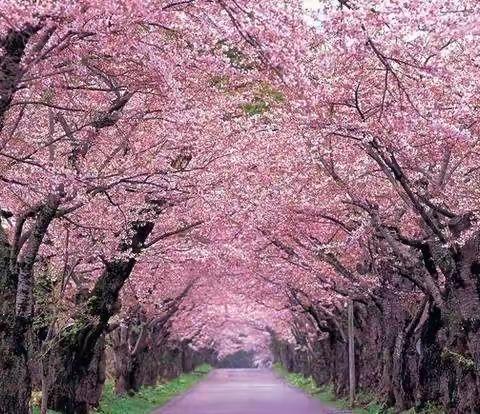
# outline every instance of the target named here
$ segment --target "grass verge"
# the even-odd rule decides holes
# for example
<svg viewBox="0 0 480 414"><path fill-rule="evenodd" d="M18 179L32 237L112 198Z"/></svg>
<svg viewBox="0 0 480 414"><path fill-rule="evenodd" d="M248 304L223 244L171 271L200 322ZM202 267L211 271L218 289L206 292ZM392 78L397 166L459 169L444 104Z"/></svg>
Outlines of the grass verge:
<svg viewBox="0 0 480 414"><path fill-rule="evenodd" d="M335 397L332 387L327 385L319 387L315 382L312 377L305 377L301 374L288 372L281 364L274 364L274 371L292 385L303 390L310 395L331 406L344 410L348 410L355 414L395 414L394 408L385 408L382 404L377 402L373 396L366 393L357 393L357 404L360 406L353 409L349 409L349 403L347 399L339 399ZM412 409L399 414L445 414L444 410L432 404L426 410L419 412Z"/></svg>
<svg viewBox="0 0 480 414"><path fill-rule="evenodd" d="M162 406L174 397L186 391L202 379L207 374L211 371L210 365L201 365L192 372L183 374L173 380L150 387L144 387L137 393L132 396L119 397L114 394L114 384L108 381L105 385L101 401L99 407L91 414L149 414L155 409ZM34 408L33 413L38 414L39 412L38 408ZM50 410L48 414L56 414Z"/></svg>
<svg viewBox="0 0 480 414"><path fill-rule="evenodd" d="M196 368L193 372L183 374L176 378L168 382L151 387L144 387L139 392L132 396L119 397L115 395L112 382L107 384L99 407L96 411L97 414L148 414L154 409L163 405L176 396L186 391L194 385L212 369L207 365L203 365Z"/></svg>
<svg viewBox="0 0 480 414"><path fill-rule="evenodd" d="M274 371L292 385L303 390L307 393L325 403L336 408L348 410L349 408L349 404L347 400L343 399L337 399L334 394L331 386L326 386L318 387L312 377L305 377L301 374L288 372L281 364L274 364ZM356 414L377 414L382 413L382 407L374 402L370 401L363 407L359 408L355 408L351 411ZM366 396L361 395L363 401Z"/></svg>

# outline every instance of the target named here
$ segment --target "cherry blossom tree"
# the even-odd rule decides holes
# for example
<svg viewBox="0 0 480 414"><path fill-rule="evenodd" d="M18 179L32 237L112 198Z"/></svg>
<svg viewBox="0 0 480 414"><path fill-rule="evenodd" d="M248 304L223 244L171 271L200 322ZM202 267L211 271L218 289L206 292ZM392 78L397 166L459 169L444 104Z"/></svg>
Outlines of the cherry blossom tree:
<svg viewBox="0 0 480 414"><path fill-rule="evenodd" d="M332 381L340 394L346 388L346 301L354 300L361 384L378 386L387 404L401 410L436 399L458 412L478 411L480 365L478 227L477 51L478 9L476 2L333 0L320 1L316 11L306 11L301 2L233 0L200 1L38 2L28 6L11 0L0 11L0 217L1 367L0 412L27 412L32 387L28 364L34 354L42 354L44 407L84 414L99 401L103 379L106 334L111 339L119 394L156 380L159 369L147 379L143 370L149 349L159 356L170 346L190 353L185 364L191 366L194 350L207 350L220 359L239 350L254 351L266 362L271 351L291 369L297 368L321 382ZM381 355L373 364L367 353Z"/></svg>
<svg viewBox="0 0 480 414"><path fill-rule="evenodd" d="M69 252L83 272L90 266L90 291L71 316L75 322L66 326L58 342L57 358L64 372L57 372L58 394L52 395L52 406L70 412L86 412L89 402L81 399L81 383L111 317L118 311L117 297L144 249L197 225L189 223L178 225L179 211L185 208L190 218L203 203L194 201L195 193L190 172L206 170L205 183L210 179L208 167L228 145L211 141L219 127L224 140L233 134L224 116L230 107L249 112L241 106L253 84L264 78L282 78L282 49L267 50L276 33L273 29L264 30L265 42L258 40L260 26L287 18L288 10L266 3L256 7L220 1L210 5L168 2L91 5L87 2L60 4L45 3L24 8L12 0L2 15L5 25L2 31L3 56L0 115L2 130L2 210L5 265L2 270L3 313L7 321L2 330L2 364L9 369L1 388L4 410L26 412L30 393L28 365L33 308L34 265L39 253L63 261L55 247L68 243L61 252ZM221 89L227 81L231 89L243 78L248 87L232 99ZM12 375L20 379L21 386L12 388L8 380ZM70 268L69 258L63 256L65 269ZM197 175L195 179L201 192L203 182ZM172 209L170 221L162 214ZM159 219L164 225L154 230ZM75 376L77 383L66 384ZM67 289L68 279L61 282ZM173 223L173 228L161 229Z"/></svg>

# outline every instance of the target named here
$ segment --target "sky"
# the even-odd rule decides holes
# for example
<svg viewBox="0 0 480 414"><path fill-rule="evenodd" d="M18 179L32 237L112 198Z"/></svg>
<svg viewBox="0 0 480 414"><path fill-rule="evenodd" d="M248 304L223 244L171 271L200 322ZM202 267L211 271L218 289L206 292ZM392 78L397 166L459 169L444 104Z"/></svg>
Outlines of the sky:
<svg viewBox="0 0 480 414"><path fill-rule="evenodd" d="M303 0L304 3L307 8L314 9L319 7L319 0Z"/></svg>

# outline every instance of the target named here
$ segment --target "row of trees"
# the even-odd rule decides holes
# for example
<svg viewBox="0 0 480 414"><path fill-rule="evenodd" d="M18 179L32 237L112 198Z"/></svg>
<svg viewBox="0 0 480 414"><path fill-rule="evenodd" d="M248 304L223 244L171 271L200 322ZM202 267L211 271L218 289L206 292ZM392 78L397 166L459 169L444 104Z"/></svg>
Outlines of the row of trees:
<svg viewBox="0 0 480 414"><path fill-rule="evenodd" d="M276 195L273 191L271 204L278 208L260 230L270 243L260 254L264 267L259 283L268 283L285 308L293 309L294 324L287 344L285 335L275 346L277 356L291 369L314 375L319 383L332 382L341 395L348 385L348 360L346 338L347 317L346 304L349 297L355 301L359 386L377 393L387 404L400 410L435 402L451 413L475 413L480 409L480 323L478 195L478 110L475 54L477 49L478 5L473 2L391 2L345 1L338 7L327 2L321 13L318 30L311 39L305 55L301 110L287 118L289 131L297 140L297 159L309 158L308 166L296 166L297 197L284 196L292 186L288 181ZM273 171L289 167L281 159Z"/></svg>
<svg viewBox="0 0 480 414"><path fill-rule="evenodd" d="M195 349L190 346L191 339L178 340L172 336L172 320L180 311L181 305L192 285L190 285L174 298L163 301L155 316L149 313L147 308L138 303L129 307L124 302L123 309L112 320L96 341L91 343L93 347L89 352L88 359L82 360L87 350L72 350L72 345L62 330L57 332L54 325L36 324L33 332L34 340L32 353L36 358L30 362L33 389L41 391L42 412L46 412L48 408L54 408L62 412L85 412L98 405L107 375L115 380L115 392L119 395L137 392L143 386L154 385L160 380L176 377L183 372L189 372L196 366L204 362L214 363L215 355L210 351ZM72 329L70 323L66 328ZM57 308L49 308L57 312Z"/></svg>
<svg viewBox="0 0 480 414"><path fill-rule="evenodd" d="M1 215L0 238L0 413L28 413L33 380L32 364L40 360L44 409L51 408L68 413L85 413L98 402L104 379L105 342L110 340L119 394L156 380L169 364L143 372L145 358L159 357L172 346L168 320L181 310L181 304L198 275L192 260L202 257L203 244L189 234L205 222L221 221L228 200L218 187L233 171L217 174L218 160L232 156L228 152L236 134L245 134L252 127L243 125L254 90L273 77L267 47L284 19L288 19L288 8L279 8L272 2L227 1L77 2L26 2L12 0L2 3L0 10L0 211ZM187 358L188 340L176 345L180 358ZM247 27L265 25L265 42L260 43L259 34ZM234 92L230 95L223 88L226 81ZM183 361L183 370L191 366L193 362ZM216 199L218 212L210 204Z"/></svg>
<svg viewBox="0 0 480 414"><path fill-rule="evenodd" d="M68 413L85 412L95 401L77 403L94 366L100 366L106 334L110 338L120 394L156 380L162 373L161 364L152 360L175 342L220 352L222 344L212 338L221 331L227 351L252 346L264 349L271 331L276 355L290 368L313 373L319 382L332 381L340 394L346 387L345 303L350 297L355 303L360 386L377 390L386 403L401 409L440 400L451 412L477 412L480 399L480 326L478 194L477 62L479 5L475 2L433 1L322 1L318 11L309 13L297 2L208 1L158 1L148 2L39 4L22 8L13 0L1 10L0 145L1 215L0 322L0 411L27 413L32 381L30 363L36 354L44 356L45 400ZM247 340L234 343L238 325L248 331ZM95 373L97 391L104 379Z"/></svg>

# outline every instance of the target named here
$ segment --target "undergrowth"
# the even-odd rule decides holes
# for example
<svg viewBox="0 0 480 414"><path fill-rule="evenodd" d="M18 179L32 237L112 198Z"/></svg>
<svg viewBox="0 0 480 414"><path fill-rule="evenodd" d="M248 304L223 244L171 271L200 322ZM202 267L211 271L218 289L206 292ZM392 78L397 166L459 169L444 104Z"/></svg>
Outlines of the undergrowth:
<svg viewBox="0 0 480 414"><path fill-rule="evenodd" d="M395 414L395 410L384 406L376 400L374 396L365 392L359 392L356 396L356 403L357 407L350 409L348 400L343 398L337 398L334 393L332 386L328 385L324 386L318 386L312 377L306 377L302 374L289 372L280 364L274 364L274 371L283 378L290 384L305 391L307 393L325 403L342 410L348 410L355 414ZM445 411L434 404L428 404L426 408L421 411L417 411L413 408L409 410L405 411L399 414L445 414Z"/></svg>
<svg viewBox="0 0 480 414"><path fill-rule="evenodd" d="M144 387L137 393L131 396L119 397L115 395L113 382L109 381L105 385L101 401L99 407L91 414L149 414L156 408L160 407L176 396L186 391L194 385L207 374L211 371L211 367L205 364L196 368L193 372L183 374L173 380L150 387ZM32 413L39 414L39 409L35 407ZM48 414L55 414L52 410Z"/></svg>

